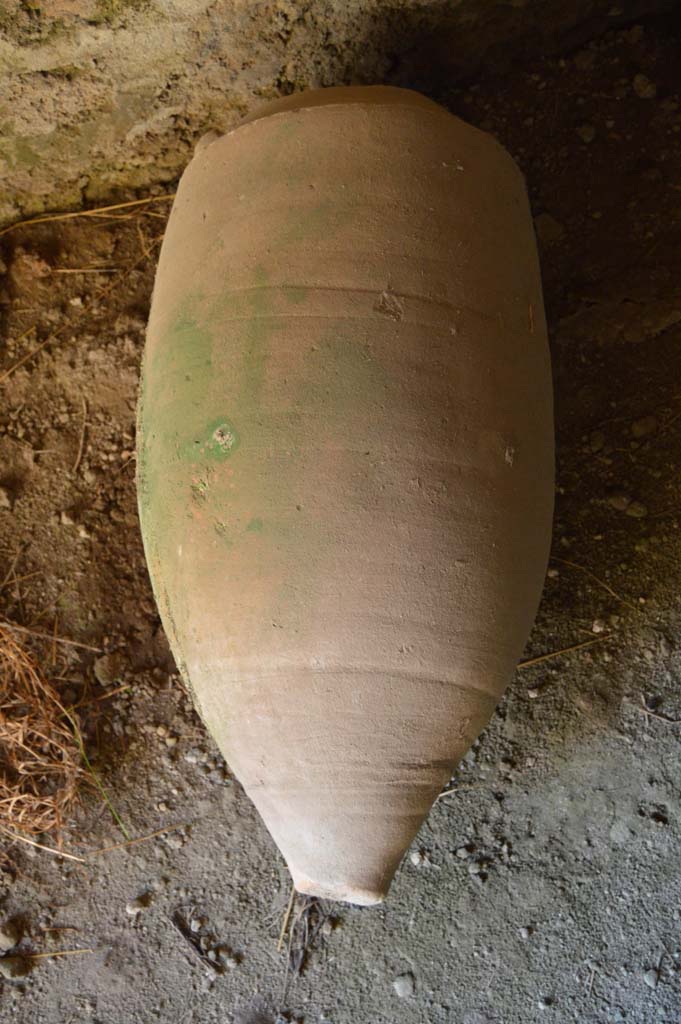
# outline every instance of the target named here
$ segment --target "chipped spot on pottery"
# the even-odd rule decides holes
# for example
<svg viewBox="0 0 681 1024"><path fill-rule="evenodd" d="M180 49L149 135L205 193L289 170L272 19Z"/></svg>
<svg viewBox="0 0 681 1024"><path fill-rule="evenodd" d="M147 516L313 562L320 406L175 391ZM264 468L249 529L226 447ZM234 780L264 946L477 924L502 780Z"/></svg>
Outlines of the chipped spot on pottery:
<svg viewBox="0 0 681 1024"><path fill-rule="evenodd" d="M185 449L190 460L195 461L210 459L221 461L231 456L239 447L239 435L231 422L222 418L209 423L201 438L195 438ZM204 498L208 483L202 480L192 485L192 490L196 498Z"/></svg>

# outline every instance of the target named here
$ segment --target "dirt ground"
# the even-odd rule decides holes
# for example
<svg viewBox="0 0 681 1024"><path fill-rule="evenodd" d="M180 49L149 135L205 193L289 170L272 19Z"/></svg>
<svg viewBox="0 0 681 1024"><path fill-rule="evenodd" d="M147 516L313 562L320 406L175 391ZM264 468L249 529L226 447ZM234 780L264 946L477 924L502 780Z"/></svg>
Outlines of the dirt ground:
<svg viewBox="0 0 681 1024"><path fill-rule="evenodd" d="M62 835L64 851L86 858L83 864L7 840L0 878L0 923L16 920L25 954L84 949L79 955L29 959L26 977L0 980L1 1019L36 1024L167 1024L273 1024L282 1020L340 1024L532 1024L536 1021L679 1024L681 1020L681 688L681 532L681 26L666 19L610 33L580 51L433 95L456 113L499 136L527 175L540 245L555 373L558 477L555 535L544 600L524 658L550 657L519 669L491 724L434 807L382 907L361 909L300 899L294 904L291 931L277 949L290 890L286 869L258 818L204 731L176 675L151 595L139 536L134 487L134 424L138 369L157 253L169 204L162 196L140 206L13 230L0 237L4 263L0 430L0 613L4 619L62 638L56 642L23 635L70 703L80 703L87 750L130 837L156 837L92 856L126 840L97 791L89 791Z"/></svg>

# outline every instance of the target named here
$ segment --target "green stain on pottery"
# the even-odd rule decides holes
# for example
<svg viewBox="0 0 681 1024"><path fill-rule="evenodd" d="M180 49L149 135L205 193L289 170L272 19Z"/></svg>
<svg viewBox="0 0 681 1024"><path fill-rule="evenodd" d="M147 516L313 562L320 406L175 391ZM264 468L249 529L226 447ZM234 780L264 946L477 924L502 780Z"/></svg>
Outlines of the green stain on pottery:
<svg viewBox="0 0 681 1024"><path fill-rule="evenodd" d="M212 335L198 319L201 295L192 295L182 302L158 338L155 350L145 353L138 410L138 501L145 546L152 560L163 559L172 547L179 517L206 501L210 473L206 468L194 477L188 496L187 489L187 473L181 469L183 463L198 461L188 457L195 439L210 439L219 424L215 421L210 432L206 430L206 411L203 396L208 395L213 372L212 359Z"/></svg>
<svg viewBox="0 0 681 1024"><path fill-rule="evenodd" d="M262 533L264 526L263 519L256 517L250 520L246 527L246 532Z"/></svg>
<svg viewBox="0 0 681 1024"><path fill-rule="evenodd" d="M198 296L187 299L165 334L154 355L151 367L151 373L157 385L162 384L168 379L167 387L172 398L177 398L179 387L187 391L186 384L192 384L195 393L210 384L212 370L212 341L211 332L199 323L196 310L201 300ZM177 405L170 410L176 417L178 412Z"/></svg>

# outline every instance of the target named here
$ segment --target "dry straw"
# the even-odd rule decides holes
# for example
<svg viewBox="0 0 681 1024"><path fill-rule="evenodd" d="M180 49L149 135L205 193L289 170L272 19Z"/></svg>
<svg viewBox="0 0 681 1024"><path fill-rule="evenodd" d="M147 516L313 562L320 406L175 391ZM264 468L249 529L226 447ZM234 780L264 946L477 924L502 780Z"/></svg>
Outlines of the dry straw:
<svg viewBox="0 0 681 1024"><path fill-rule="evenodd" d="M0 625L0 825L24 836L59 831L74 804L79 785L83 780L82 758L78 740L54 687L44 678L32 657L17 641L10 630Z"/></svg>

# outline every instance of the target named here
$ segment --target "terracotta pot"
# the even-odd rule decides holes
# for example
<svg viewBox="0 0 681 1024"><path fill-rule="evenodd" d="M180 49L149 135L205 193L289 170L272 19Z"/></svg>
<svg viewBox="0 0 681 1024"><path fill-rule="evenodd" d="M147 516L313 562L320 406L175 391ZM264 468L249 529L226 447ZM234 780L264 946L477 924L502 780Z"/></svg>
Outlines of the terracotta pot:
<svg viewBox="0 0 681 1024"><path fill-rule="evenodd" d="M139 502L148 563L160 612L180 669L208 728L278 844L299 891L365 904L379 901L433 801L492 713L514 670L536 612L549 549L553 488L552 402L549 357L535 244L523 179L510 157L494 140L409 90L369 88L306 93L270 109L199 151L182 177L163 245L150 315L139 417Z"/></svg>

